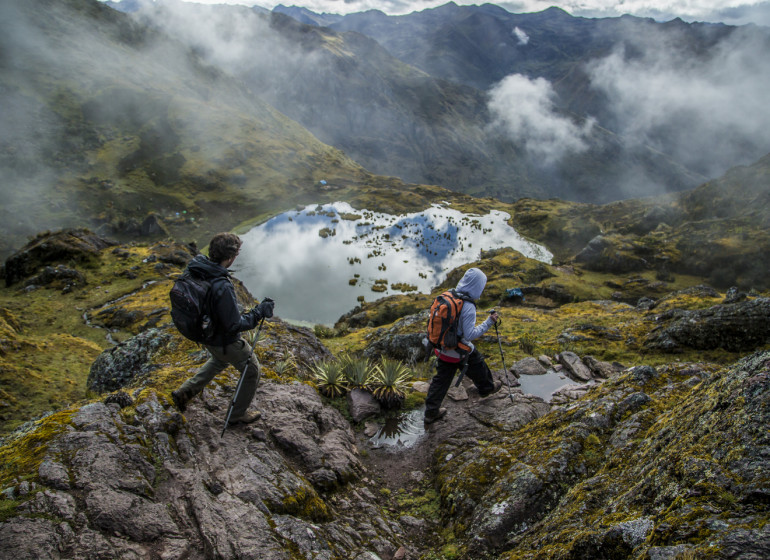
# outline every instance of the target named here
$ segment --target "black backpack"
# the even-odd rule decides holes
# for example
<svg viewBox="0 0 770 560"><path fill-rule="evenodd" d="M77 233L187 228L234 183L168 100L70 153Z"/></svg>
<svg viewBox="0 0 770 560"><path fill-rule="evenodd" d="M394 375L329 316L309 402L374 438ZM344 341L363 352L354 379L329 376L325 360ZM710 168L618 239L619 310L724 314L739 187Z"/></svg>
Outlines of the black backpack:
<svg viewBox="0 0 770 560"><path fill-rule="evenodd" d="M171 315L173 323L182 335L191 340L198 343L208 343L215 334L215 328L212 310L212 285L210 281L185 271L181 276L176 279L169 294L171 305Z"/></svg>

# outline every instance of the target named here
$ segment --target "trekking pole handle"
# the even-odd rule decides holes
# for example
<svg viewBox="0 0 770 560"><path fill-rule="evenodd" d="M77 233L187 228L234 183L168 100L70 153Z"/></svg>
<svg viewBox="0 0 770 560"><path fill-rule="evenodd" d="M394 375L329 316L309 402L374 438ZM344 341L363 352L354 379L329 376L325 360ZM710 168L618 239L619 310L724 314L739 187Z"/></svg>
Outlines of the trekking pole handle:
<svg viewBox="0 0 770 560"><path fill-rule="evenodd" d="M495 314L499 314L498 313L496 309L497 308L493 308L488 311L489 315ZM501 320L498 315L497 319L494 323L495 326L501 324Z"/></svg>

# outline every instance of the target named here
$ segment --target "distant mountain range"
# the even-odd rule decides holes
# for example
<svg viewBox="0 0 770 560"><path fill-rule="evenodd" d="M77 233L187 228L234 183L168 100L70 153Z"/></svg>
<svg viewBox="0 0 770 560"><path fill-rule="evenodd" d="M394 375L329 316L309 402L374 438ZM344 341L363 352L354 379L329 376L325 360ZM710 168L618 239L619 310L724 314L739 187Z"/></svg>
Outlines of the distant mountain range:
<svg viewBox="0 0 770 560"><path fill-rule="evenodd" d="M208 6L177 1L102 3L95 0L9 0L0 4L0 171L3 177L3 252L18 244L15 237L62 225L102 224L107 233L127 234L156 227L142 222L151 213L203 238L210 230L325 197L349 198L373 184L406 190L402 182L438 185L458 192L510 201L523 197L558 198L595 203L689 189L735 165L752 163L770 151L765 94L769 87L770 40L765 29L619 18L587 20L553 8L537 14L511 14L496 6L447 6L395 18L378 12L335 16L281 7L275 11L227 5ZM317 187L323 178L338 191L321 193Z"/></svg>
<svg viewBox="0 0 770 560"><path fill-rule="evenodd" d="M632 17L590 19L573 17L556 7L534 14L513 14L495 5L459 6L453 3L403 16L388 16L376 10L346 15L316 14L304 8L277 6L265 30L241 9L226 6L204 7L165 0L146 7L138 13L222 64L220 49L225 43L231 50L224 64L227 72L243 80L256 93L324 141L341 149L372 172L397 176L409 182L437 184L459 191L511 200L522 196L557 197L581 201L600 202L691 188L737 164L749 164L770 150L770 133L758 132L747 117L739 118L713 102L728 102L732 96L749 95L757 104L769 66L770 38L766 29L674 21L663 23ZM727 66L732 68L735 89L719 81ZM203 18L216 24L191 27L189 22ZM741 52L743 59L725 60L725 52Z"/></svg>

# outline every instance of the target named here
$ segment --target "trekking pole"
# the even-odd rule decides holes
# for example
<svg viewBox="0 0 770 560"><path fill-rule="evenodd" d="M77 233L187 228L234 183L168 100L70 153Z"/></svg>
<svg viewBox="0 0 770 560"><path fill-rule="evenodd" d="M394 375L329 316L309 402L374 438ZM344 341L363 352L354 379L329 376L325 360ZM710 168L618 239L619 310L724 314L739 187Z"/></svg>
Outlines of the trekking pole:
<svg viewBox="0 0 770 560"><path fill-rule="evenodd" d="M468 368L468 363L469 355L466 355L462 362L462 365L460 373L455 384L455 387L459 387L466 372Z"/></svg>
<svg viewBox="0 0 770 560"><path fill-rule="evenodd" d="M499 333L498 328L498 324L500 321L500 319L494 323L496 334L501 356L503 366L504 374L509 391L509 395L511 402L515 402L514 401L512 390L508 376L508 371L506 367ZM493 309L490 313L494 313Z"/></svg>
<svg viewBox="0 0 770 560"><path fill-rule="evenodd" d="M244 380L246 372L250 364L251 357L254 353L255 349L265 318L263 317L261 320L251 348L251 352L248 357L247 362L236 386L236 388L232 398L229 404L223 428L220 437L222 438L228 426L232 412L233 406L236 401ZM258 368L257 381L257 387L258 387L261 375L261 373Z"/></svg>

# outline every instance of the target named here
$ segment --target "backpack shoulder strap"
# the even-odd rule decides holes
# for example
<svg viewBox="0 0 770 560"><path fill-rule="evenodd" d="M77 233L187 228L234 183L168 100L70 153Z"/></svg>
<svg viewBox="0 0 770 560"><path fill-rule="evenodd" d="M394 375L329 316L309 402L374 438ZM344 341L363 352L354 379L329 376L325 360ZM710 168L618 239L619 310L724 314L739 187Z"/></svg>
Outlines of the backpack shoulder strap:
<svg viewBox="0 0 770 560"><path fill-rule="evenodd" d="M454 289L450 290L450 291L454 297L455 297L462 300L463 302L467 302L472 303L475 307L476 305L476 301L469 296L463 293L464 292L459 292Z"/></svg>

